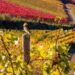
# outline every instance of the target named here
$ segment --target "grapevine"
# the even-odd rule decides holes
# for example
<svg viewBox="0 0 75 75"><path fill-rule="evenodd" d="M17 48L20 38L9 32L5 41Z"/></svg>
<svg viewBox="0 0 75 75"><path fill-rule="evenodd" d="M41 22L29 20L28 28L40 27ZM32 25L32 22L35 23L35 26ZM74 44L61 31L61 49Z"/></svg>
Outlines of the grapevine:
<svg viewBox="0 0 75 75"><path fill-rule="evenodd" d="M22 31L14 30L2 30L4 34L5 35L3 35L1 40L4 41L4 45L5 45L4 47L0 41L0 74L4 74L9 75L13 73L13 75L17 75L15 74L22 75L26 75L25 69L26 71L27 69L27 74L30 75L34 75L38 74L43 75L67 75L70 70L71 69L75 70L75 64L70 62L69 58L71 57L71 54L68 53L68 51L70 47L68 43L69 42L67 41L72 42L75 38L70 37L73 36L74 36L74 32L75 31L69 30L68 29L66 33L63 29L60 29L60 31L61 37L60 34L57 43L58 41L58 49L56 49L56 39L54 39L54 37L58 38L56 37L58 36L54 36L58 33L59 35L59 30L53 31L31 31L30 48L31 50L30 51L31 61L30 59L30 64L27 65L26 62L23 61L23 54L21 42L22 42L22 36L23 32ZM12 65L11 65L9 61L11 60L9 59L7 54L8 52L12 61ZM6 47L8 51L4 52L5 49L6 51L5 47ZM55 35L54 31L55 32L58 31ZM61 42L63 43L59 43L59 39ZM15 42L15 41L17 41L16 45ZM66 38L66 43L65 41ZM14 74L13 72L14 69ZM71 34L72 32L73 34ZM64 37L63 35L64 33ZM13 65L13 67L11 66ZM52 37L53 36L53 39ZM64 41L61 41L62 40ZM6 61L3 61L4 60Z"/></svg>

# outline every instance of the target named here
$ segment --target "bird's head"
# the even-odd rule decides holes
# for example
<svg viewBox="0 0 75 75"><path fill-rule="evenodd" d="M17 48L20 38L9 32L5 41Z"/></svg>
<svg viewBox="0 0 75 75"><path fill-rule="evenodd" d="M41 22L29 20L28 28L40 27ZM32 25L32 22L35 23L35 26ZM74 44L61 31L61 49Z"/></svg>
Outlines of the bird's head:
<svg viewBox="0 0 75 75"><path fill-rule="evenodd" d="M28 25L29 24L25 23L24 22L23 27L27 27Z"/></svg>

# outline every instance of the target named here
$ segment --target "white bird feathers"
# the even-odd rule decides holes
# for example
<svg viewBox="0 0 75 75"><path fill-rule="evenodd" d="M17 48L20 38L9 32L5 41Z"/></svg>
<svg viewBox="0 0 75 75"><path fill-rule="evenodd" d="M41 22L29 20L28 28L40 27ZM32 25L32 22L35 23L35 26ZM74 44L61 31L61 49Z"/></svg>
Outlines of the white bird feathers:
<svg viewBox="0 0 75 75"><path fill-rule="evenodd" d="M28 29L28 25L29 24L25 23L24 22L23 27L24 32L30 35L29 28Z"/></svg>

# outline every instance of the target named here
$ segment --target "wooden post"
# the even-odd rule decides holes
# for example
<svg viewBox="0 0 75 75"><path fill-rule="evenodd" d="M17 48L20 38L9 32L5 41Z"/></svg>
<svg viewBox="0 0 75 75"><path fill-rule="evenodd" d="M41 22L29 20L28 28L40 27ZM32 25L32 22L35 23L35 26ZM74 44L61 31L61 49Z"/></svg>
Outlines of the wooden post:
<svg viewBox="0 0 75 75"><path fill-rule="evenodd" d="M73 54L71 58L71 62L74 63L75 63L75 54ZM74 71L72 70L70 70L68 75L75 75Z"/></svg>
<svg viewBox="0 0 75 75"><path fill-rule="evenodd" d="M71 62L75 63L75 54L73 54L71 60Z"/></svg>
<svg viewBox="0 0 75 75"><path fill-rule="evenodd" d="M64 8L69 20L70 21L75 22L75 18L73 13L72 13L71 9L68 9L70 8L66 5L68 4L64 4Z"/></svg>
<svg viewBox="0 0 75 75"><path fill-rule="evenodd" d="M23 38L22 42L22 46L24 54L24 60L28 65L30 61L30 35L26 33L25 32L22 36L22 40Z"/></svg>

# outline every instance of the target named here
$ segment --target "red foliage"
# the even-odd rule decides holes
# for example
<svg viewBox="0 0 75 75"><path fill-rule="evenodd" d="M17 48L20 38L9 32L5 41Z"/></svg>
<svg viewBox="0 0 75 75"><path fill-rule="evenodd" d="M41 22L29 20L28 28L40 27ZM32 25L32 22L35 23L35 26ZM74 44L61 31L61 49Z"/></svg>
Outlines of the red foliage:
<svg viewBox="0 0 75 75"><path fill-rule="evenodd" d="M68 18L64 18L60 20L60 23L64 23L68 22Z"/></svg>
<svg viewBox="0 0 75 75"><path fill-rule="evenodd" d="M52 15L48 13L46 13L36 10L26 7L21 6L16 4L11 3L1 0L0 1L0 13L7 13L14 16L19 16L26 17L30 17L35 18L33 17L39 18L37 17L44 19L52 19L50 20L55 19L55 16ZM65 22L68 21L64 19L64 21L62 18L61 22Z"/></svg>

